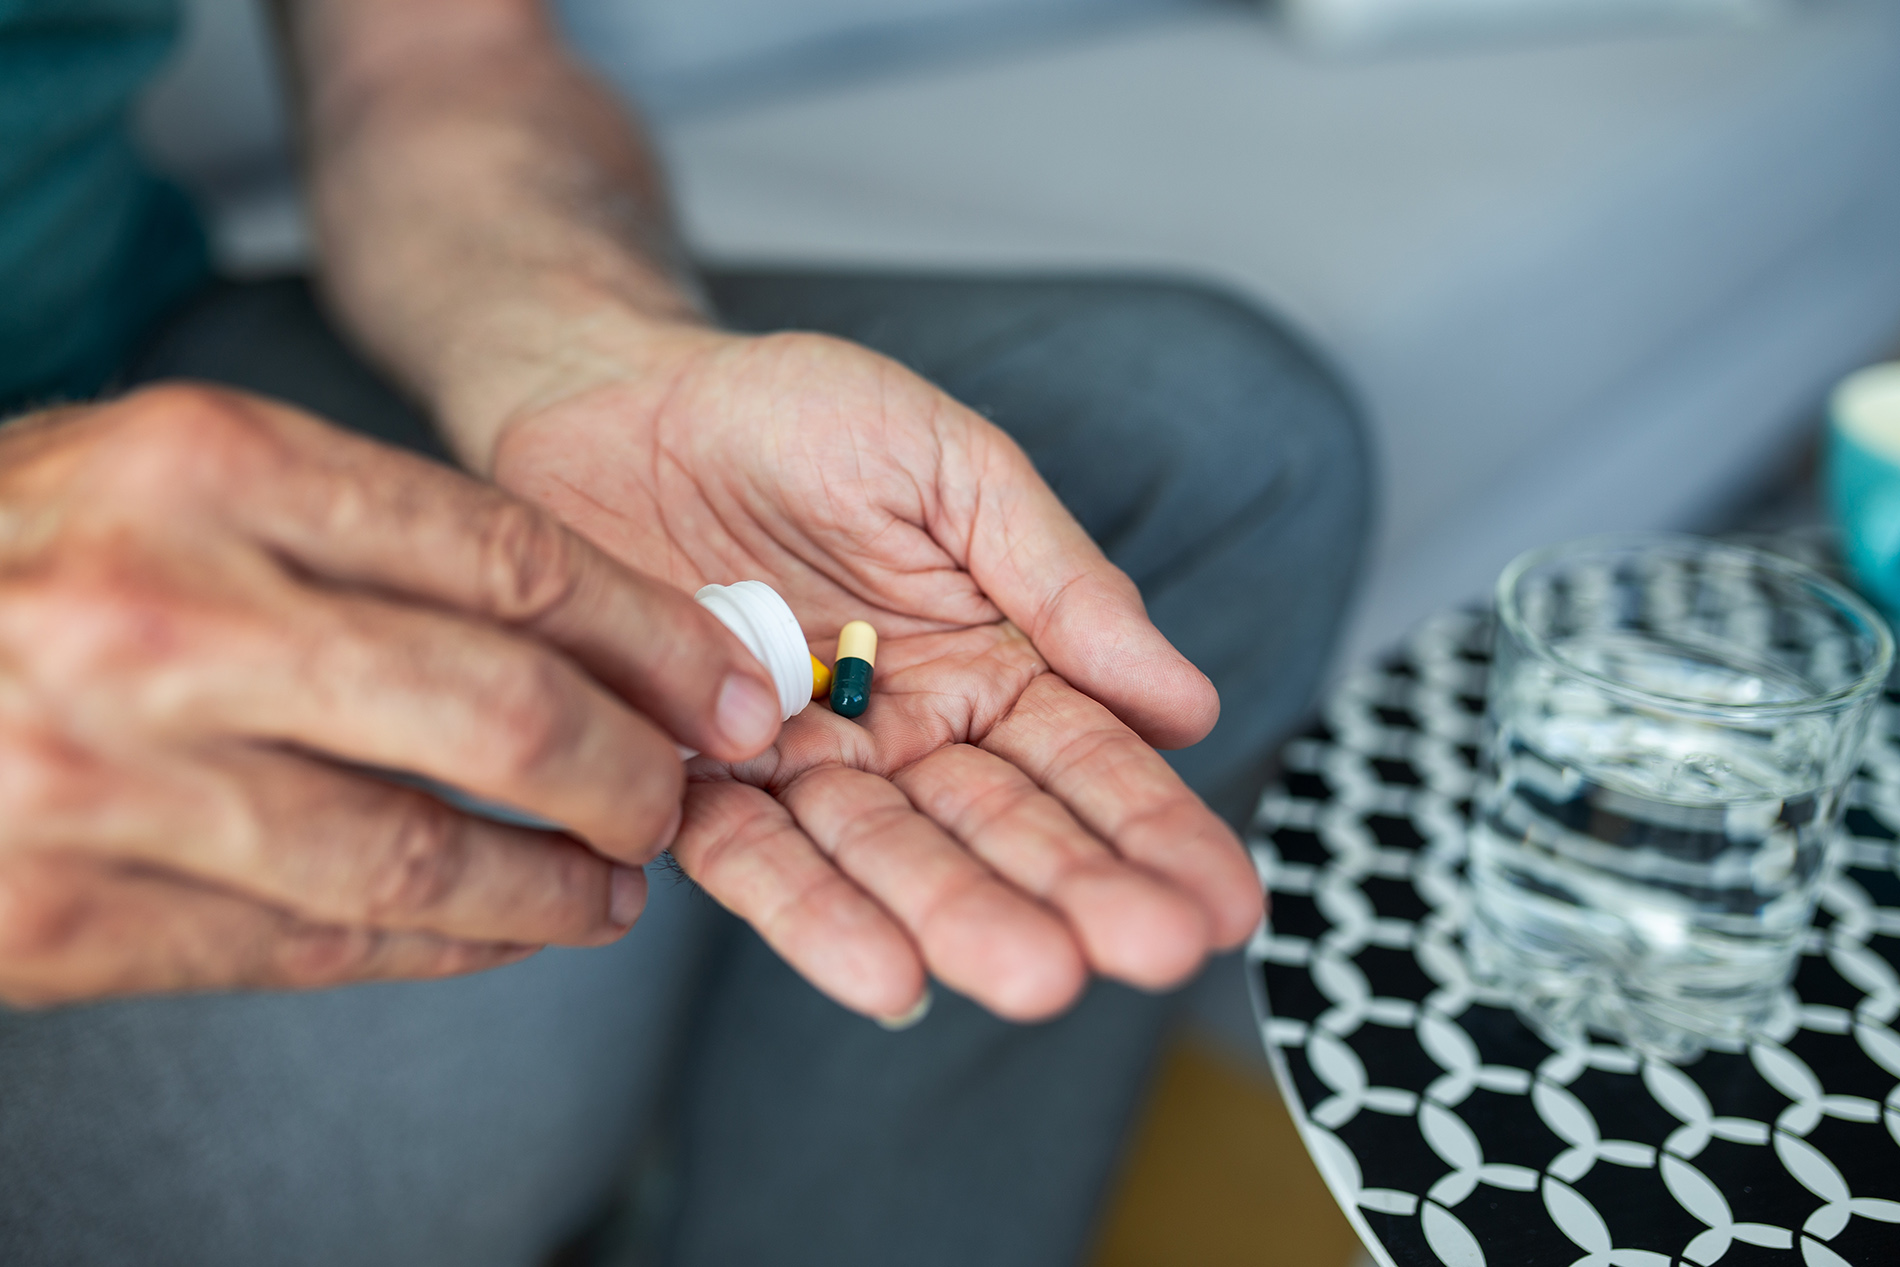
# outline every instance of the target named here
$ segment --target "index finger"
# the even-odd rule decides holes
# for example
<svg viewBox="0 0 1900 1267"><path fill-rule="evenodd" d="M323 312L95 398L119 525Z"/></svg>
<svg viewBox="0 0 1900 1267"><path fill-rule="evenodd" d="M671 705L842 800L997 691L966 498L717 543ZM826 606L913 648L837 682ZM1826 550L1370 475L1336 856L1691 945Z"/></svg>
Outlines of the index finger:
<svg viewBox="0 0 1900 1267"><path fill-rule="evenodd" d="M731 780L689 783L685 817L672 851L681 866L728 910L751 925L769 945L819 990L846 1007L874 1017L900 1017L916 1008L928 984L921 955L894 917L835 867L796 824L789 810L764 790Z"/></svg>
<svg viewBox="0 0 1900 1267"><path fill-rule="evenodd" d="M226 501L242 526L269 547L324 579L419 598L529 632L557 647L679 740L719 759L739 760L761 751L775 737L780 717L777 691L765 669L725 627L683 592L622 566L538 508L444 466L331 428L286 406L233 394L232 402L275 441L247 459L269 467L268 478L235 481Z"/></svg>

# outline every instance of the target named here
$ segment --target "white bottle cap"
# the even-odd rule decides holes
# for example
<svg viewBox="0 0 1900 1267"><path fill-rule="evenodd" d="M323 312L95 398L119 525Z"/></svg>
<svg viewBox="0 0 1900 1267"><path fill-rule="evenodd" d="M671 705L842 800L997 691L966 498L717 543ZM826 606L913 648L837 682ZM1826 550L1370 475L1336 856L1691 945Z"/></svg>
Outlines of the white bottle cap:
<svg viewBox="0 0 1900 1267"><path fill-rule="evenodd" d="M811 702L814 683L811 655L798 621L782 597L763 581L745 580L729 586L707 585L697 592L694 598L726 626L768 670L778 690L782 720L788 720ZM454 787L426 779L397 773L392 776L398 781L419 786L460 809L505 823L543 830L560 830L559 825L508 806L484 801ZM681 744L675 747L683 761L698 755L696 751Z"/></svg>
<svg viewBox="0 0 1900 1267"><path fill-rule="evenodd" d="M782 720L788 720L810 704L814 683L810 651L800 625L784 599L765 582L745 579L728 586L706 585L695 594L695 599L733 632L769 672L778 689Z"/></svg>

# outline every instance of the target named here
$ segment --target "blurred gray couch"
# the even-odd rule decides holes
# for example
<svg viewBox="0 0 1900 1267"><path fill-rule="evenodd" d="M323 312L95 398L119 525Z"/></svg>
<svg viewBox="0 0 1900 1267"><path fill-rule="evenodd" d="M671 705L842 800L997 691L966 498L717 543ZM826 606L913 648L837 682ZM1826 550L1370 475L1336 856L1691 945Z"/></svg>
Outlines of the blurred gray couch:
<svg viewBox="0 0 1900 1267"><path fill-rule="evenodd" d="M1139 269L1196 275L1253 297L1299 322L1356 387L1377 429L1386 498L1376 559L1347 658L1387 642L1432 607L1477 593L1517 549L1590 530L1695 524L1781 461L1833 376L1888 349L1900 329L1900 7L1889 0L1809 0L1779 24L1687 27L1329 57L1298 50L1258 8L1217 0L561 0L573 40L615 85L645 102L671 163L688 232L700 251L723 259L1010 269ZM305 249L282 154L282 125L251 0L195 0L188 50L145 114L152 145L218 212L220 253L235 271L265 271L295 263Z"/></svg>
<svg viewBox="0 0 1900 1267"><path fill-rule="evenodd" d="M1384 509L1373 569L1344 658L1363 656L1433 607L1478 594L1515 551L1593 530L1696 525L1789 460L1831 379L1891 348L1900 328L1900 5L1888 0L1806 0L1781 22L1598 32L1585 36L1328 57L1296 48L1258 7L1209 0L561 0L573 41L617 87L645 102L670 160L689 237L704 255L729 260L996 269L1150 270L1201 277L1270 305L1302 326L1356 388L1372 419L1383 465ZM150 145L212 207L225 266L253 274L297 265L306 248L282 149L282 121L251 0L196 0L189 47L144 113ZM1216 1008L1245 1030L1236 990L1222 988Z"/></svg>

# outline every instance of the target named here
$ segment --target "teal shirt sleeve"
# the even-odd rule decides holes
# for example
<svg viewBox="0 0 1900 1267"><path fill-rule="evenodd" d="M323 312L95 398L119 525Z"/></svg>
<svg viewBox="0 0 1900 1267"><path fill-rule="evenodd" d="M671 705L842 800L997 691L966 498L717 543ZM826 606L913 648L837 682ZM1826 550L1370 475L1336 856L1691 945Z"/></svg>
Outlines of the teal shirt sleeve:
<svg viewBox="0 0 1900 1267"><path fill-rule="evenodd" d="M137 92L162 64L177 33L176 0L0 0L0 412L51 399L84 398L103 387L156 319L203 283L208 271L203 235L185 196L144 168L129 137L129 108Z"/></svg>

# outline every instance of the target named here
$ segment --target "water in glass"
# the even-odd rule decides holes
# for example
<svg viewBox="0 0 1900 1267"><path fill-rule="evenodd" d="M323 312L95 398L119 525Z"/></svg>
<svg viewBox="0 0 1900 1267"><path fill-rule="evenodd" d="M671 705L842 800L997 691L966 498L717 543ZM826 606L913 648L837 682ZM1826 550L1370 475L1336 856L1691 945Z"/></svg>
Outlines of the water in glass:
<svg viewBox="0 0 1900 1267"><path fill-rule="evenodd" d="M1826 611L1797 639L1775 604L1745 620L1660 620L1653 601L1658 569L1645 567L1623 576L1631 592L1653 596L1635 603L1609 583L1610 605L1593 613L1590 584L1571 584L1558 596L1574 609L1560 620L1520 587L1516 627L1500 629L1489 712L1488 773L1469 844L1475 911L1466 942L1478 978L1507 988L1521 1011L1556 1041L1573 1041L1589 1028L1608 1032L1659 1054L1685 1058L1711 1041L1738 1040L1769 1016L1786 987L1809 923L1870 699L1814 703L1836 677L1857 682L1879 656L1883 629L1856 645L1857 630L1836 628ZM1662 569L1664 585L1707 587L1707 575ZM1752 620L1762 637L1737 636ZM1761 589L1742 587L1759 608Z"/></svg>

